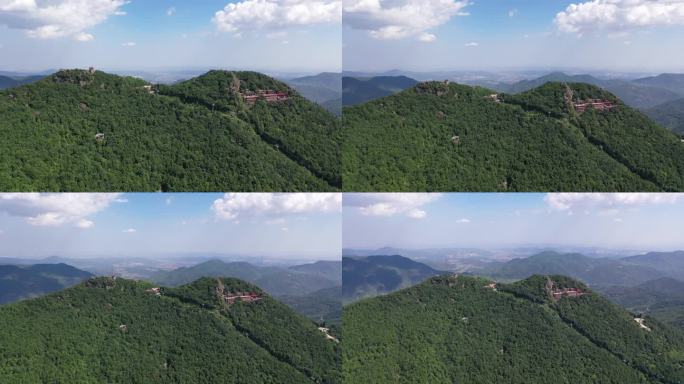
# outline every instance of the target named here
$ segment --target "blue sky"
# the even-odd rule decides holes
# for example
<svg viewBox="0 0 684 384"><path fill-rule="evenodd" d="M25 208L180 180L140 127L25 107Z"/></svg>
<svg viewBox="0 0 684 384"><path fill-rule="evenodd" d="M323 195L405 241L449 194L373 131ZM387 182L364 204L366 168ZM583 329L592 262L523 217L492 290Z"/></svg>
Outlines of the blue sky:
<svg viewBox="0 0 684 384"><path fill-rule="evenodd" d="M343 25L343 66L345 70L379 71L393 69L424 71L447 70L490 70L561 69L622 72L684 72L684 53L679 47L684 46L684 1L628 0L484 0L480 1L438 0L349 0L344 2Z"/></svg>
<svg viewBox="0 0 684 384"><path fill-rule="evenodd" d="M52 0L22 1L26 6L12 5L15 0L0 0L0 70L36 71L67 67L95 67L112 70L140 70L214 68L249 69L276 72L312 72L341 70L341 13L339 1L325 0L312 4L305 0L292 0L286 3L279 0L248 0L236 1L220 0L184 1L156 0L92 0L88 2L77 0ZM51 9L48 3L58 4Z"/></svg>
<svg viewBox="0 0 684 384"><path fill-rule="evenodd" d="M339 259L341 251L341 196L337 194L196 194L0 194L0 257L45 257L54 255L68 257L117 256L155 256L184 253L218 253L227 255L303 259Z"/></svg>
<svg viewBox="0 0 684 384"><path fill-rule="evenodd" d="M684 224L684 194L530 194L509 193L503 194L482 193L470 194L345 194L343 204L343 247L348 248L378 248L386 246L412 248L455 247L471 247L492 248L525 245L585 246L624 249L663 250L684 249L684 239L681 235Z"/></svg>

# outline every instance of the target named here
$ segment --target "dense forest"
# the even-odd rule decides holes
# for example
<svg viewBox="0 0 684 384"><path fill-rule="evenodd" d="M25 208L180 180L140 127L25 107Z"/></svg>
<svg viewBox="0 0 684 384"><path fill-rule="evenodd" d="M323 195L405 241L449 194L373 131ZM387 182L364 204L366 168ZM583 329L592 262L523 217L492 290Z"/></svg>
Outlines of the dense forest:
<svg viewBox="0 0 684 384"><path fill-rule="evenodd" d="M325 191L340 189L339 148L341 133L339 120L319 106L306 100L295 91L279 81L257 73L216 71L172 86L150 84L136 78L116 76L97 71L65 70L32 84L0 91L0 133L3 137L0 147L0 189L7 191ZM286 100L271 102L260 99L252 104L245 102L239 94L273 89L288 95Z"/></svg>
<svg viewBox="0 0 684 384"><path fill-rule="evenodd" d="M387 295L364 300L346 306L343 313L344 335L342 350L344 378L347 382L398 383L529 383L531 378L544 383L674 383L684 381L684 334L649 317L635 321L635 316L597 295L581 283L561 276L535 276L517 283L492 285L490 280L465 276L453 277L434 277L419 285ZM581 294L575 297L554 297L553 292L577 288Z"/></svg>
<svg viewBox="0 0 684 384"><path fill-rule="evenodd" d="M36 299L0 306L0 375L3 383L55 383L59 382L116 383L340 383L340 354L338 342L329 339L313 322L298 315L251 284L235 279L206 278L178 288L161 288L157 294L149 283L111 278L93 278L73 288ZM229 296L245 292L253 293L258 299L254 301L229 301Z"/></svg>
<svg viewBox="0 0 684 384"><path fill-rule="evenodd" d="M517 95L499 94L484 88L436 82L420 84L399 94L344 109L343 118L345 128L342 155L342 172L345 190L355 191L684 191L684 145L678 136L657 125L639 112L625 105L610 93L591 85L575 83L551 83ZM602 99L617 107L603 111L590 108L583 112L574 109L574 103L589 99ZM572 95L573 103L565 101L568 93Z"/></svg>
<svg viewBox="0 0 684 384"><path fill-rule="evenodd" d="M88 278L92 277L91 273L78 269L66 264L37 264L33 265L0 265L0 304L3 304L29 298L37 297L75 285Z"/></svg>

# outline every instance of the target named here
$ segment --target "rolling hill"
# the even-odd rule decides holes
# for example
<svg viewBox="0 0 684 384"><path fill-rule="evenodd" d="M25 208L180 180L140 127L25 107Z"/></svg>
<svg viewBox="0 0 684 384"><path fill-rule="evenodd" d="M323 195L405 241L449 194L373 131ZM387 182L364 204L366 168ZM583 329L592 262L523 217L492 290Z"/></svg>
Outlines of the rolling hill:
<svg viewBox="0 0 684 384"><path fill-rule="evenodd" d="M27 84L30 84L37 81L41 80L45 76L39 75L12 77L0 75L0 90L2 90Z"/></svg>
<svg viewBox="0 0 684 384"><path fill-rule="evenodd" d="M483 88L429 81L401 93L344 109L345 128L342 155L342 174L346 191L588 191L684 191L684 145L678 136L661 127L637 111L623 104L613 95L597 87L584 84L549 83L518 95L498 94ZM607 111L586 106L586 100L601 99Z"/></svg>
<svg viewBox="0 0 684 384"><path fill-rule="evenodd" d="M639 318L594 293L581 283L561 276L536 276L510 285L494 284L485 278L461 277L435 277L417 286L387 295L360 301L346 306L343 314L344 336L342 349L344 378L350 382L395 383L547 383L578 383L582 382L619 383L674 383L684 381L684 334L649 317Z"/></svg>
<svg viewBox="0 0 684 384"><path fill-rule="evenodd" d="M341 285L341 270L340 262L321 262L314 264L295 266L289 268L273 266L256 266L246 262L225 262L218 260L211 260L191 267L184 267L169 271L161 271L151 276L150 280L164 286L177 286L191 282L203 277L232 277L241 279L257 285L272 295L305 295L322 289ZM336 269L340 274L335 275Z"/></svg>
<svg viewBox="0 0 684 384"><path fill-rule="evenodd" d="M149 283L109 278L93 278L75 287L40 298L0 307L0 325L4 331L0 334L0 375L6 383L69 382L150 383L341 383L338 344L320 331L314 323L296 314L249 283L233 279L201 279L189 285L176 288L160 288L157 293ZM247 299L233 298L242 293Z"/></svg>
<svg viewBox="0 0 684 384"><path fill-rule="evenodd" d="M666 128L680 135L684 135L684 97L676 100L666 102L644 110L643 112L652 119Z"/></svg>
<svg viewBox="0 0 684 384"><path fill-rule="evenodd" d="M550 82L584 83L603 88L612 93L623 101L628 106L642 109L647 108L679 98L684 97L684 86L677 91L670 87L662 87L660 82L647 79L638 79L633 81L620 79L602 79L589 75L569 75L562 72L554 72L541 77L529 80L525 80L506 86L501 87L506 93L519 93L528 91Z"/></svg>
<svg viewBox="0 0 684 384"><path fill-rule="evenodd" d="M406 89L416 85L419 82L405 76L379 76L368 78L345 77L342 78L342 105L347 106L361 104L379 98L395 94Z"/></svg>
<svg viewBox="0 0 684 384"><path fill-rule="evenodd" d="M342 90L342 73L333 73L325 72L314 76L309 76L286 80L289 85L297 90L301 94L308 99L315 102L324 107L332 101L341 98ZM331 113L335 113L327 108Z"/></svg>
<svg viewBox="0 0 684 384"><path fill-rule="evenodd" d="M567 254L547 251L525 258L520 258L505 262L490 263L481 269L472 271L472 273L489 277L496 280L509 281L524 279L536 274L545 274L564 275L580 280L596 289L600 287L616 286L633 286L666 276L663 272L658 270L649 263L636 264L628 262L629 258L619 260L603 258L592 258L579 254Z"/></svg>
<svg viewBox="0 0 684 384"><path fill-rule="evenodd" d="M343 257L343 277L342 295L345 302L349 302L364 298L371 297L388 293L417 284L430 277L443 273L426 265L398 255L391 256L377 255L379 256L356 257Z"/></svg>
<svg viewBox="0 0 684 384"><path fill-rule="evenodd" d="M340 189L339 160L339 144L341 133L339 120L283 83L261 74L250 72L211 71L199 77L172 85L154 85L135 78L114 76L99 71L63 70L35 83L0 92L0 133L3 137L0 147L0 189L7 191L326 191ZM269 90L279 94L278 100L268 101L258 93Z"/></svg>
<svg viewBox="0 0 684 384"><path fill-rule="evenodd" d="M684 282L670 278L665 277L645 282L637 286L627 287L616 286L603 289L601 293L614 302L624 307L634 313L642 313L647 314L663 322L684 330Z"/></svg>
<svg viewBox="0 0 684 384"><path fill-rule="evenodd" d="M0 305L25 299L37 297L75 285L93 276L88 272L83 271L66 264L38 264L34 265L0 265Z"/></svg>

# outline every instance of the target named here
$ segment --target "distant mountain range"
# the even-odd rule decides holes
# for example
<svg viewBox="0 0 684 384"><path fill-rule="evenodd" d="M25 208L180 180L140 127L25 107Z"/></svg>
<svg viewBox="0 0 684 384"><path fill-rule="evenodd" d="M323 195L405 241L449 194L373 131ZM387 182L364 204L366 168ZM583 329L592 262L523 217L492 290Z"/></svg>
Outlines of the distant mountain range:
<svg viewBox="0 0 684 384"><path fill-rule="evenodd" d="M37 264L35 265L0 265L0 305L26 299L42 296L46 294L58 291L77 284L91 277L90 273L65 264Z"/></svg>
<svg viewBox="0 0 684 384"><path fill-rule="evenodd" d="M529 383L532 377L534 382L675 383L684 380L681 358L684 354L684 334L650 317L640 318L607 301L580 282L561 276L536 276L511 284L496 284L486 279L461 276L457 277L440 276L408 289L346 305L343 315L344 333L343 363L346 380L352 382L393 383Z"/></svg>
<svg viewBox="0 0 684 384"><path fill-rule="evenodd" d="M376 76L378 77L366 78L342 77L342 102L343 106L347 106L361 104L379 98L395 94L401 91L416 85L419 81L403 76Z"/></svg>
<svg viewBox="0 0 684 384"><path fill-rule="evenodd" d="M243 281L227 278L205 278L177 288L155 287L149 283L115 278L92 278L77 286L41 298L0 306L0 376L3 382L14 383L59 382L164 383L244 383L255 382L288 383L341 383L340 350L335 337L266 294L258 287Z"/></svg>
<svg viewBox="0 0 684 384"><path fill-rule="evenodd" d="M285 80L290 86L294 88L306 98L322 106L332 113L339 116L341 112L342 84L342 73L331 73L325 72L317 75Z"/></svg>
<svg viewBox="0 0 684 384"><path fill-rule="evenodd" d="M229 277L238 278L252 283L259 286L267 292L286 303L297 311L316 321L322 320L331 323L339 322L342 305L341 289L342 283L342 263L333 261L322 261L289 267L263 266L257 266L244 262L225 262L217 260L212 260L190 267L185 267L170 271L161 271L151 276L150 280L164 286L177 286L191 282L203 277Z"/></svg>
<svg viewBox="0 0 684 384"><path fill-rule="evenodd" d="M378 256L356 257L342 257L343 272L342 276L343 280L342 293L344 302L349 302L364 298L385 294L404 288L409 287L421 282L430 277L445 273L436 270L426 265L402 256L395 255L391 256L380 255Z"/></svg>
<svg viewBox="0 0 684 384"><path fill-rule="evenodd" d="M426 82L394 95L362 104L345 108L345 151L342 160L343 188L348 191L577 191L684 191L684 143L681 138L658 125L638 111L626 105L616 96L596 86L580 83L549 83L519 94L497 94L487 89L442 82ZM582 103L588 100L601 100L595 108Z"/></svg>
<svg viewBox="0 0 684 384"><path fill-rule="evenodd" d="M584 83L594 85L605 89L619 97L625 104L638 109L663 126L679 134L684 135L684 74L663 74L656 76L633 79L603 79L589 74L571 75L561 72L553 72L543 76L511 83L503 82L484 77L478 80L476 75L471 80L459 79L465 84L482 86L501 92L516 94L534 89L550 82ZM406 73L417 78L447 79L454 76L449 73L437 74L425 74L396 71L376 76L360 73L356 76L370 76L359 79L350 76L354 73L346 73L343 79L344 89L344 105L354 105L390 95L414 86L417 81L400 74ZM398 74L390 77L390 73Z"/></svg>
<svg viewBox="0 0 684 384"><path fill-rule="evenodd" d="M5 171L0 179L0 189L7 191L47 190L54 191L240 191L334 191L341 187L339 168L341 129L339 119L303 97L283 82L255 72L212 71L199 77L172 85L151 84L139 79L86 70L63 70L32 84L0 91L0 163Z"/></svg>
<svg viewBox="0 0 684 384"><path fill-rule="evenodd" d="M26 76L12 77L0 75L0 90L2 90L27 84L30 84L40 80L46 76L38 75Z"/></svg>

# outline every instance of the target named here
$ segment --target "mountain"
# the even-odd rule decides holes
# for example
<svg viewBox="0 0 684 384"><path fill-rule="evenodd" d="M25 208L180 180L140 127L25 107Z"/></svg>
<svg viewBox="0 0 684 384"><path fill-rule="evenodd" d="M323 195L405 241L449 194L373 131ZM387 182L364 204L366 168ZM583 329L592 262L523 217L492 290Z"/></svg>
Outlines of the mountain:
<svg viewBox="0 0 684 384"><path fill-rule="evenodd" d="M341 325L342 309L342 286L322 289L303 296L292 295L278 296L278 300L289 306L296 312L316 322L321 322L339 327Z"/></svg>
<svg viewBox="0 0 684 384"><path fill-rule="evenodd" d="M338 344L326 336L313 322L298 315L251 284L233 279L203 279L175 289L161 287L157 293L149 283L110 278L93 278L75 287L40 298L0 307L0 325L3 331L0 335L0 377L7 383L73 382L146 383L341 383ZM242 293L247 299L233 298Z"/></svg>
<svg viewBox="0 0 684 384"><path fill-rule="evenodd" d="M13 87L19 85L18 81L12 78L4 76L0 76L0 89L5 89Z"/></svg>
<svg viewBox="0 0 684 384"><path fill-rule="evenodd" d="M641 255L627 257L620 259L627 263L652 268L672 277L679 279L684 280L684 251L676 251L672 252L651 252Z"/></svg>
<svg viewBox="0 0 684 384"><path fill-rule="evenodd" d="M638 265L621 260L601 258L592 258L579 254L565 254L548 251L525 258L520 258L501 263L490 263L480 270L472 271L476 274L506 281L524 279L537 274L552 274L568 276L582 281L594 287L609 286L632 286L665 276L664 273L648 264Z"/></svg>
<svg viewBox="0 0 684 384"><path fill-rule="evenodd" d="M0 92L0 180L0 189L7 191L253 191L301 191L336 190L341 186L339 172L339 141L341 133L339 120L280 81L255 72L212 71L202 76L173 85L153 85L139 79L116 76L97 71L63 70L35 83ZM268 90L278 94L268 97L255 95Z"/></svg>
<svg viewBox="0 0 684 384"><path fill-rule="evenodd" d="M334 266L325 262L311 266L298 266L292 269L268 266L256 266L246 262L234 262L228 263L218 260L212 260L190 267L185 267L170 271L161 271L151 276L150 280L165 286L176 286L189 283L203 277L233 277L248 281L259 286L267 292L273 295L289 295L304 296L321 289L328 288L340 285L340 277L331 276Z"/></svg>
<svg viewBox="0 0 684 384"><path fill-rule="evenodd" d="M528 91L541 86L549 82L585 83L606 89L622 100L625 104L635 108L647 108L682 97L684 94L684 87L681 94L665 87L660 87L656 82L638 81L640 80L633 81L618 79L600 79L590 75L569 75L562 72L554 72L538 78L527 80L523 80L516 83L501 87L503 92L512 93L519 93Z"/></svg>
<svg viewBox="0 0 684 384"><path fill-rule="evenodd" d="M342 263L339 261L315 261L317 262L305 264L292 266L288 268L289 270L304 273L320 276L337 283L342 284Z"/></svg>
<svg viewBox="0 0 684 384"><path fill-rule="evenodd" d="M333 73L325 72L314 76L309 76L286 80L288 84L299 91L302 95L315 102L320 103L340 97L342 88L342 73Z"/></svg>
<svg viewBox="0 0 684 384"><path fill-rule="evenodd" d="M644 110L643 112L652 119L666 128L680 135L684 135L684 97L676 100L663 103Z"/></svg>
<svg viewBox="0 0 684 384"><path fill-rule="evenodd" d="M345 190L358 192L369 191L594 191L684 191L684 145L679 137L653 122L641 113L625 105L610 93L595 86L577 83L549 83L530 91L515 95L497 94L487 89L442 82L429 82L420 84L403 92L364 104L344 108L345 132L342 168ZM593 108L585 103L591 99L604 100Z"/></svg>
<svg viewBox="0 0 684 384"><path fill-rule="evenodd" d="M643 78L634 80L633 82L638 84L666 89L681 95L684 96L684 74L677 74L668 73L664 74L661 74L657 76Z"/></svg>
<svg viewBox="0 0 684 384"><path fill-rule="evenodd" d="M645 282L637 286L629 287L625 287L617 286L603 289L601 293L614 302L624 307L634 313L642 313L647 314L663 322L684 330L684 282L670 278L665 277Z"/></svg>
<svg viewBox="0 0 684 384"><path fill-rule="evenodd" d="M375 76L377 77L365 78L342 77L342 105L346 106L361 104L379 98L391 95L416 85L418 81L404 76Z"/></svg>
<svg viewBox="0 0 684 384"><path fill-rule="evenodd" d="M537 276L512 284L495 284L485 279L461 276L457 277L435 277L419 285L387 295L360 301L346 306L343 314L344 334L342 353L345 380L356 383L517 383L674 383L684 381L684 334L650 317L638 318L593 292L581 283L562 276Z"/></svg>
<svg viewBox="0 0 684 384"><path fill-rule="evenodd" d="M38 264L34 265L0 265L0 305L25 299L37 297L75 285L93 276L89 273L78 269L66 264Z"/></svg>
<svg viewBox="0 0 684 384"><path fill-rule="evenodd" d="M320 105L333 114L339 115L339 109L335 103L335 100L340 100L342 93L342 73L321 73L314 76L309 76L286 80L287 83L305 97L310 100Z"/></svg>
<svg viewBox="0 0 684 384"><path fill-rule="evenodd" d="M347 302L388 293L417 284L430 277L443 273L426 265L398 255L388 256L353 257L343 257L343 281L342 292L343 300Z"/></svg>
<svg viewBox="0 0 684 384"><path fill-rule="evenodd" d="M26 76L12 77L0 75L0 90L2 90L27 84L30 84L44 78L44 76L38 75L30 76Z"/></svg>

